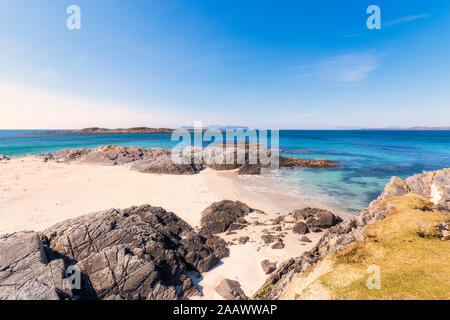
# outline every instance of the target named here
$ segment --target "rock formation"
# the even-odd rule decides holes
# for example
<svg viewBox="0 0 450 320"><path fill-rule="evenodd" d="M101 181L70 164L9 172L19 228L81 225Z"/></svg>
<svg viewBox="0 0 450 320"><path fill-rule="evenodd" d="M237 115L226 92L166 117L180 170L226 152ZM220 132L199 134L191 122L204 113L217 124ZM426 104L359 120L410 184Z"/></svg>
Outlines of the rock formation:
<svg viewBox="0 0 450 320"><path fill-rule="evenodd" d="M147 205L121 210L109 210L62 222L40 233L17 233L0 237L0 299L175 299L200 293L185 274L187 270L206 272L220 262L220 259L228 255L224 240L206 232L197 233L184 221L172 213L159 208ZM66 271L69 266L75 266L81 273L81 286L72 290L66 289Z"/></svg>
<svg viewBox="0 0 450 320"><path fill-rule="evenodd" d="M234 202L229 200L224 200L222 201L213 203L202 212L201 217L201 225L202 229L213 234L222 233L228 231L239 229L239 225L245 225L245 220L242 218L253 210L245 204L239 201Z"/></svg>
<svg viewBox="0 0 450 320"><path fill-rule="evenodd" d="M239 169L237 174L260 174L262 168L267 168L268 166L261 163L259 156L259 148L254 151L249 151L248 147L242 150L235 145L235 149L228 150L222 147L209 147L205 148L195 147L189 147L183 150L172 151L160 148L152 148L146 149L138 147L129 147L111 145L107 146L103 146L93 149L83 149L85 148L63 150L50 154L45 154L41 155L44 161L72 162L96 164L101 165L122 165L129 164L131 169L146 173L175 174L195 174L207 167L217 170L226 170ZM279 157L279 165L282 167L305 167L316 168L335 167L339 165L331 161L320 159L311 159L289 158ZM250 159L256 159L255 165L251 163ZM240 155L243 155L242 161L238 161ZM270 155L271 151L264 150ZM232 159L230 164L228 159Z"/></svg>

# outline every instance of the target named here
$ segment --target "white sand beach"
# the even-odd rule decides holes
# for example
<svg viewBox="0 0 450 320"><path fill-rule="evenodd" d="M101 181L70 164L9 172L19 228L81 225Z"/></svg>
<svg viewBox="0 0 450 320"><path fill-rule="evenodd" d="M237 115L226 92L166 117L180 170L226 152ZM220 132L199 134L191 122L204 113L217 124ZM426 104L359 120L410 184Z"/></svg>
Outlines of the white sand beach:
<svg viewBox="0 0 450 320"><path fill-rule="evenodd" d="M302 202L281 195L275 199L261 194L251 195L238 186L235 171L216 171L207 169L196 175L165 175L140 173L125 166L104 166L50 162L43 162L41 158L27 156L0 162L0 234L26 230L41 231L61 221L94 212L112 208L124 208L146 204L162 207L173 212L193 226L199 226L202 211L215 201L226 200L239 200L265 213L252 212L247 218L248 222L257 221L263 223L280 215L288 214L289 210L301 208ZM262 270L260 262L265 259L280 263L290 257L298 256L311 248L320 237L321 233L308 234L311 243L300 242L301 235L288 232L284 240L285 247L281 249L272 249L261 241L262 230L271 228L270 224L257 226L252 224L233 235L219 235L231 242L242 236L249 236L249 241L245 244L230 245L230 256L222 259L222 263L203 275L203 278L195 280L205 295L200 299L223 299L213 290L225 276L230 279L239 281L245 293L250 296L258 290L267 277Z"/></svg>

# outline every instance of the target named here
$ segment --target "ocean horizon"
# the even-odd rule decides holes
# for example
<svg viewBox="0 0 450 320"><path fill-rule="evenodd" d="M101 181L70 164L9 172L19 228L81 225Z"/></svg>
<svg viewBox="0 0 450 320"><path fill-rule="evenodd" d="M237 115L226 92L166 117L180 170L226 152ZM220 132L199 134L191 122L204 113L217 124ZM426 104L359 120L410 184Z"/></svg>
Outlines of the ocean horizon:
<svg viewBox="0 0 450 320"><path fill-rule="evenodd" d="M294 196L320 201L339 212L351 212L361 210L380 194L384 186L393 175L404 178L417 173L441 169L447 166L450 158L450 131L442 130L431 131L392 130L280 130L279 145L284 157L322 158L339 162L341 167L316 170L308 168L282 169L270 174L277 186L271 185L266 187L268 191L282 189L287 190ZM17 156L47 153L69 148L94 148L104 145L137 146L144 148L157 147L171 150L179 141L171 141L171 133L136 134L28 135L28 133L47 131L49 130L0 130L0 154L8 156ZM249 177L246 185L252 184L251 180L256 178Z"/></svg>

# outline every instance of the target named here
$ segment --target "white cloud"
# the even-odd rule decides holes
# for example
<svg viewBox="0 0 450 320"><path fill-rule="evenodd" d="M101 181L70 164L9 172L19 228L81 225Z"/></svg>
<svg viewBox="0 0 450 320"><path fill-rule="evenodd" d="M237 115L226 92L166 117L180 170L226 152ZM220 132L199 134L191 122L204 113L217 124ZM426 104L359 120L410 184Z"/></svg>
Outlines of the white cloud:
<svg viewBox="0 0 450 320"><path fill-rule="evenodd" d="M383 26L387 26L387 27L399 24L416 20L421 19L427 18L431 15L427 14L420 14L418 15L411 15L399 18L382 24Z"/></svg>
<svg viewBox="0 0 450 320"><path fill-rule="evenodd" d="M47 77L51 72L51 70L47 69L45 70L40 72L40 75L43 77Z"/></svg>
<svg viewBox="0 0 450 320"><path fill-rule="evenodd" d="M304 77L313 78L322 82L334 84L353 84L361 82L368 78L369 74L375 70L380 66L381 59L385 54L377 54L373 52L360 52L356 53L346 54L324 58L317 61L309 65L296 68L302 71L297 75L300 77Z"/></svg>
<svg viewBox="0 0 450 320"><path fill-rule="evenodd" d="M77 97L51 93L40 89L9 85L0 83L0 129L74 129L95 126L112 128L142 126L172 126L174 117L165 108L149 108L145 109L118 103L113 103L106 101L96 101Z"/></svg>

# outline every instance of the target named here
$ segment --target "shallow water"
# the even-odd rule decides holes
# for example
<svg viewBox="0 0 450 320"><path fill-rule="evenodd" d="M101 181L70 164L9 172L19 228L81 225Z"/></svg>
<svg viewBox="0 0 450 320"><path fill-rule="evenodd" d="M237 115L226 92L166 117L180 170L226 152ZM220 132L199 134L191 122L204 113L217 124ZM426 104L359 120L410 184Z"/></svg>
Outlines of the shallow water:
<svg viewBox="0 0 450 320"><path fill-rule="evenodd" d="M428 170L435 170L450 166L450 131L374 131L370 130L340 131L313 131L291 130L289 131L280 131L280 147L284 152L282 156L312 158L323 158L340 162L343 166L339 168L317 169L302 168L281 170L271 174L271 181L268 186L258 185L256 178L248 177L246 185L261 188L266 187L267 191L276 192L282 190L296 196L317 200L339 210L352 211L361 210L382 191L385 184L393 175L405 178L413 174ZM171 134L120 134L98 135L66 135L44 136L23 135L37 130L0 131L0 153L8 156L51 152L68 148L91 148L110 144L130 146L173 148L179 141L171 141Z"/></svg>

